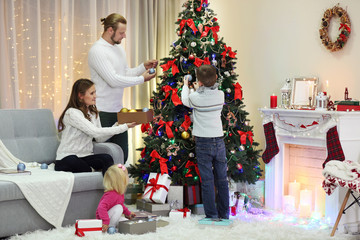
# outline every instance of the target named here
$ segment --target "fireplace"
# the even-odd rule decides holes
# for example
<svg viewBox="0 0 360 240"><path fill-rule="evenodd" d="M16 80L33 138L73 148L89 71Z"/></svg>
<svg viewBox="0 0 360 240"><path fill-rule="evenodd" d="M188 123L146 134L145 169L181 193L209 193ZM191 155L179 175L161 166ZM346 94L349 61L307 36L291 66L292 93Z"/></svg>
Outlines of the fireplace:
<svg viewBox="0 0 360 240"><path fill-rule="evenodd" d="M340 141L345 154L345 158L354 161L359 161L360 157L360 112L315 111L309 110L270 109L264 108L261 110L264 123L273 122L276 136L280 152L265 166L265 206L270 209L282 210L283 206L283 197L289 194L289 183L296 181L301 183L301 190L308 189L312 191L312 200L311 211L319 210L325 213L325 217L330 220L331 224L335 222L339 209L346 193L346 189L338 187L332 195L323 198L324 203L316 203L315 195L319 193L319 184L323 179L321 165L327 156L326 141L326 133L329 128L336 125L338 130ZM348 223L360 222L360 208L354 205L343 215L339 226Z"/></svg>

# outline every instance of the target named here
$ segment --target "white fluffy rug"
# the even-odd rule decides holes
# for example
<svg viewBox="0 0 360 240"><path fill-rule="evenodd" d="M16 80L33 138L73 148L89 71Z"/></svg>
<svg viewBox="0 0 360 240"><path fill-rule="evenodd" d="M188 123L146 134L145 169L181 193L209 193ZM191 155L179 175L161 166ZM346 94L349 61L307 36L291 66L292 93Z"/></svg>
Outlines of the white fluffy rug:
<svg viewBox="0 0 360 240"><path fill-rule="evenodd" d="M112 235L104 233L102 237L91 238L89 237L80 238L74 235L75 230L74 226L46 231L38 231L18 236L14 236L9 239L13 240L43 240L94 239L113 240L117 239L136 240L152 240L157 239L161 240L182 239L203 239L210 240L212 239L237 240L241 239L252 240L258 239L263 240L267 239L286 240L298 239L311 240L339 239L350 240L360 239L358 235L343 234L336 232L334 237L330 237L331 228L327 225L319 221L303 220L291 217L273 214L259 215L253 215L245 213L236 218L231 217L235 222L229 226L218 226L200 225L197 221L205 216L193 216L189 218L180 220L174 220L164 216L159 218L171 223L167 226L158 228L155 233L149 233L141 235L128 235L117 233Z"/></svg>

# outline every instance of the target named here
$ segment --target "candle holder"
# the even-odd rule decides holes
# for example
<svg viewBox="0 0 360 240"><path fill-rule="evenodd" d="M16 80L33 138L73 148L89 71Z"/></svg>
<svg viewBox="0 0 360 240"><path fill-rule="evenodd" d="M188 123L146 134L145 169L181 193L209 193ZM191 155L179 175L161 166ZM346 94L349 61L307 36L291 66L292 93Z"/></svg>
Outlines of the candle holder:
<svg viewBox="0 0 360 240"><path fill-rule="evenodd" d="M287 77L286 82L282 88L281 89L281 108L283 108L288 109L290 106L291 90L291 86L290 82L291 82L289 78L288 79Z"/></svg>
<svg viewBox="0 0 360 240"><path fill-rule="evenodd" d="M311 108L312 104L312 97L309 97L309 105Z"/></svg>

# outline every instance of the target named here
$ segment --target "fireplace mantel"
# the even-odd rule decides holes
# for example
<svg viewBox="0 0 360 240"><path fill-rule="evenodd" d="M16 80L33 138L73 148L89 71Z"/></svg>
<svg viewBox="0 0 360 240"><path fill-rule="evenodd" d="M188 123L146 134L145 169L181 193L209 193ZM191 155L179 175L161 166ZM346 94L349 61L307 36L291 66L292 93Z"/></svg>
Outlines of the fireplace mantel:
<svg viewBox="0 0 360 240"><path fill-rule="evenodd" d="M270 121L274 123L275 132L280 151L265 167L265 204L267 208L280 210L282 206L282 197L284 194L284 163L284 145L291 144L326 148L326 133L329 128L336 125L338 130L340 140L346 159L360 162L360 112L319 111L313 110L299 110L262 108L258 110L262 113L263 120L264 124ZM340 207L346 192L344 188L337 188L335 192L330 196L326 196L325 217L330 219L331 223L335 222ZM360 208L353 206L342 218L340 224L351 223L360 221Z"/></svg>

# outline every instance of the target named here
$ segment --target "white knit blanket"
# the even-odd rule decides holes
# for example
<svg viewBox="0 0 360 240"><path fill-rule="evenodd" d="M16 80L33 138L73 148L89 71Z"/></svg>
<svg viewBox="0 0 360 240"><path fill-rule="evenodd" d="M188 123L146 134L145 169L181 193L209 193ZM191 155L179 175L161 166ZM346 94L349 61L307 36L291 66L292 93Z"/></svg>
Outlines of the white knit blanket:
<svg viewBox="0 0 360 240"><path fill-rule="evenodd" d="M63 220L70 198L74 182L74 177L73 173L67 172L61 172L55 171L50 167L46 170L40 169L40 164L36 163L27 163L23 162L26 166L26 170L31 170L31 175L13 175L9 176L0 174L0 181L10 181L15 183L20 189L27 200L38 213L42 217L51 224L56 227L61 227ZM0 168L16 169L18 163L22 162L10 153L0 139Z"/></svg>
<svg viewBox="0 0 360 240"><path fill-rule="evenodd" d="M330 177L336 177L345 180L354 180L359 178L358 173L360 173L360 165L358 162L354 162L349 160L341 161L335 160L333 160L326 163L325 167L322 172L322 173L325 178Z"/></svg>

